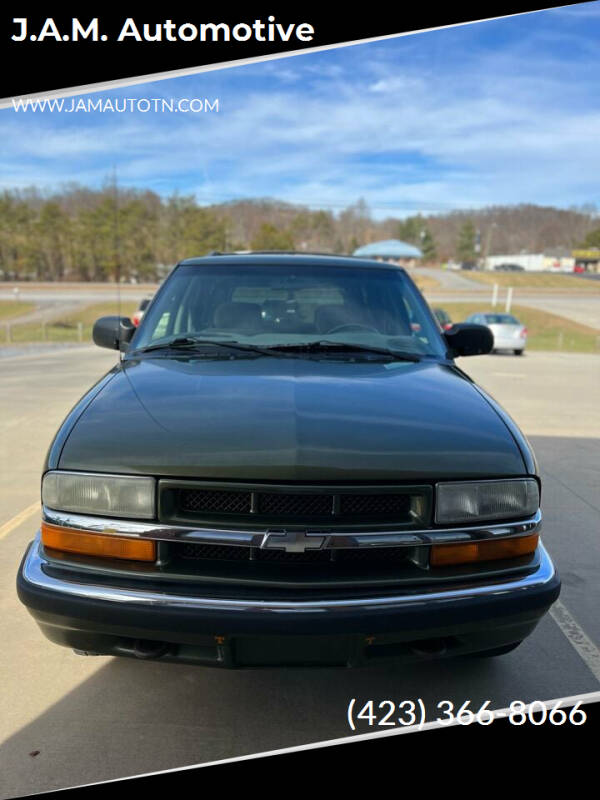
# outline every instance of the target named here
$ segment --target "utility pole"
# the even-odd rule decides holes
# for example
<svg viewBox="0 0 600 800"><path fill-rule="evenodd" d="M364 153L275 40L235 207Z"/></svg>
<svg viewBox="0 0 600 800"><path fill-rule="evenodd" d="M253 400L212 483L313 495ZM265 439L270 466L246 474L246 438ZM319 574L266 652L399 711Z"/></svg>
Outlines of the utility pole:
<svg viewBox="0 0 600 800"><path fill-rule="evenodd" d="M424 245L426 234L427 233L425 229L426 228L422 228L419 234L420 244L421 254L424 255Z"/></svg>
<svg viewBox="0 0 600 800"><path fill-rule="evenodd" d="M490 249L493 229L498 227L497 223L493 222L488 229L487 233L483 260L484 268L486 268L487 260L489 256Z"/></svg>
<svg viewBox="0 0 600 800"><path fill-rule="evenodd" d="M119 201L116 166L113 166L113 182L114 204L114 242L115 264L115 274L117 286L118 317L121 318L121 292L120 288L121 276L120 241L119 216ZM122 353L119 346L118 358L119 362L122 360ZM119 325L119 335L121 330Z"/></svg>
<svg viewBox="0 0 600 800"><path fill-rule="evenodd" d="M475 233L474 249L476 257L476 260L479 260L480 255L481 251L481 232L478 228Z"/></svg>

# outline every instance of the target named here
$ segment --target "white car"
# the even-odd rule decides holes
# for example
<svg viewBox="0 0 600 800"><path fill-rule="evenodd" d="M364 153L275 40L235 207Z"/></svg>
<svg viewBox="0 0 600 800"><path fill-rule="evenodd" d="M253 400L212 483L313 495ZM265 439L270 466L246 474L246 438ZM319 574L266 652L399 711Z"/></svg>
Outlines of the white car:
<svg viewBox="0 0 600 800"><path fill-rule="evenodd" d="M516 317L507 313L481 312L470 315L465 321L469 323L485 325L492 331L494 338L494 345L493 350L512 350L515 355L522 355L525 349L527 340L527 329Z"/></svg>

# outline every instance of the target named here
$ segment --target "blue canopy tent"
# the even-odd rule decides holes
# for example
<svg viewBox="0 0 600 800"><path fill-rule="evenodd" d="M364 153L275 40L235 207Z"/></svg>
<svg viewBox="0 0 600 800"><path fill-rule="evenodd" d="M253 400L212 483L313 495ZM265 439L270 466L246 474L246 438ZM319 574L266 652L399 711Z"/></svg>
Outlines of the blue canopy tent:
<svg viewBox="0 0 600 800"><path fill-rule="evenodd" d="M399 240L392 239L374 242L361 247L352 252L354 256L394 261L411 261L422 258L422 253L420 249L412 245Z"/></svg>

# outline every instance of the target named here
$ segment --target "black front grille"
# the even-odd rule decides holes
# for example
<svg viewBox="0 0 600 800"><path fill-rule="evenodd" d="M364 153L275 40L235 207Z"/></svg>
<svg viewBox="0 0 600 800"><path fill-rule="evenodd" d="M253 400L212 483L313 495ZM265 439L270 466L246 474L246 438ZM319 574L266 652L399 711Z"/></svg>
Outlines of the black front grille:
<svg viewBox="0 0 600 800"><path fill-rule="evenodd" d="M285 564L324 563L328 562L341 563L392 564L407 561L410 548L398 547L359 548L354 549L330 548L300 552L287 552L282 549L262 549L257 547L207 544L185 542L183 543L171 543L170 548L171 555L187 560L220 561L246 561L275 562Z"/></svg>
<svg viewBox="0 0 600 800"><path fill-rule="evenodd" d="M352 490L345 488L322 489L260 486L206 486L187 483L178 486L176 481L164 480L160 482L160 519L164 522L224 523L244 527L244 520L251 526L268 525L322 525L328 528L355 524L406 525L424 524L429 513L431 491L430 487L374 487L371 491L363 486Z"/></svg>
<svg viewBox="0 0 600 800"><path fill-rule="evenodd" d="M308 550L304 552L286 552L285 550L273 549L265 549L255 548L255 559L263 562L296 563L312 563L327 562L331 561L331 550Z"/></svg>
<svg viewBox="0 0 600 800"><path fill-rule="evenodd" d="M336 554L336 560L343 562L378 563L382 562L395 563L407 560L409 550L405 547L380 547L376 548L340 549Z"/></svg>
<svg viewBox="0 0 600 800"><path fill-rule="evenodd" d="M333 496L328 494L297 494L275 493L258 493L258 514L277 516L318 516L329 515L333 513Z"/></svg>
<svg viewBox="0 0 600 800"><path fill-rule="evenodd" d="M411 505L411 498L409 494L387 493L379 494L341 494L340 499L340 515L345 516L377 516L382 515L389 516L409 514Z"/></svg>
<svg viewBox="0 0 600 800"><path fill-rule="evenodd" d="M181 490L180 495L180 506L182 510L189 512L202 512L232 514L238 514L251 513L251 494L247 492L201 490Z"/></svg>
<svg viewBox="0 0 600 800"><path fill-rule="evenodd" d="M171 552L181 558L193 560L214 560L241 561L249 560L251 547L195 543L186 542L170 545Z"/></svg>

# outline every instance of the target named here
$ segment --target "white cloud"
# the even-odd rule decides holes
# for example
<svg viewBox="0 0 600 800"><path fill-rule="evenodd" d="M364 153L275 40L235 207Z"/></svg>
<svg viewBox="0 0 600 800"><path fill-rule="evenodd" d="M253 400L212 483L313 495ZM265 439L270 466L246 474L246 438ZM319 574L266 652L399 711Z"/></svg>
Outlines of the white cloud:
<svg viewBox="0 0 600 800"><path fill-rule="evenodd" d="M215 200L245 196L271 196L312 204L348 204L361 196L374 206L418 204L460 207L524 201L563 205L598 200L600 105L597 89L600 61L589 54L597 43L572 29L533 27L528 34L499 46L465 46L457 29L436 49L431 38L411 37L382 45L364 45L312 56L307 54L288 60L128 89L128 96L166 97L187 95L220 97L221 113L197 115L70 115L69 119L1 112L2 137L8 157L2 165L2 186L57 183L73 180L100 184L115 163L123 183L150 187L166 193L176 188Z"/></svg>

